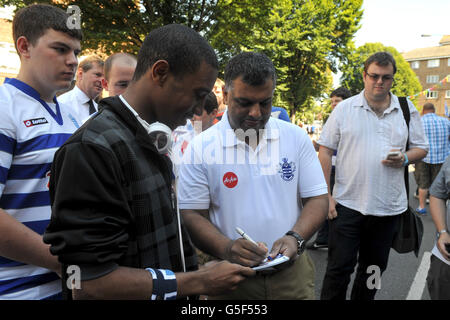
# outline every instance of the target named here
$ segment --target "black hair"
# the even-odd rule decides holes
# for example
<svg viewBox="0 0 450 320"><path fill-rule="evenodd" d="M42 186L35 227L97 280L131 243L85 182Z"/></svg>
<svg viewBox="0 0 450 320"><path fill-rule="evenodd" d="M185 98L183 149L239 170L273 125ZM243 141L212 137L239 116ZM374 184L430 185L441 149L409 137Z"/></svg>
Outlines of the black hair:
<svg viewBox="0 0 450 320"><path fill-rule="evenodd" d="M335 96L340 97L344 100L350 97L351 97L351 93L347 88L343 87L339 87L331 92L330 97L331 98Z"/></svg>
<svg viewBox="0 0 450 320"><path fill-rule="evenodd" d="M216 95L211 91L206 97L205 99L204 108L206 110L207 114L211 114L211 113L214 109L218 109L218 104Z"/></svg>
<svg viewBox="0 0 450 320"><path fill-rule="evenodd" d="M68 27L68 21L70 17L65 11L57 7L46 4L33 4L17 11L13 20L13 37L17 51L17 39L22 36L26 37L29 42L33 45L35 45L40 37L49 29L65 33L72 37L81 41L83 37L81 29L71 28Z"/></svg>
<svg viewBox="0 0 450 320"><path fill-rule="evenodd" d="M394 57L388 52L378 52L373 54L365 61L364 66L364 72L368 73L367 72L368 68L372 63L376 63L378 65L382 66L386 66L390 64L392 64L393 68L393 73L395 74L397 70L396 63Z"/></svg>
<svg viewBox="0 0 450 320"><path fill-rule="evenodd" d="M269 78L273 81L273 86L275 89L276 81L276 71L272 62L265 54L254 52L243 52L233 57L226 66L225 71L225 85L228 89L232 87L232 81L242 76L242 81L248 85L255 86L263 85Z"/></svg>
<svg viewBox="0 0 450 320"><path fill-rule="evenodd" d="M133 77L133 81L139 80L153 65L157 60L164 60L168 62L171 73L176 76L185 75L189 73L195 73L199 68L203 61L214 68L218 70L218 62L217 57L213 49L205 39L198 33L194 30L186 26L177 24L170 24L153 30L147 35L138 53L136 70Z"/></svg>

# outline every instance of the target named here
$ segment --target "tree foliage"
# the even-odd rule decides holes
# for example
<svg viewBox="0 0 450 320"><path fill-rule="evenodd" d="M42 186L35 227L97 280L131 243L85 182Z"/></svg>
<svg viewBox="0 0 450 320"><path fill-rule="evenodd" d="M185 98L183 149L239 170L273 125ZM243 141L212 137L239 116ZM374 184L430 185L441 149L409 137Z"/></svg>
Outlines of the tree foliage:
<svg viewBox="0 0 450 320"><path fill-rule="evenodd" d="M332 83L331 73L337 69L338 61L346 61L350 52L354 49L352 39L359 26L362 13L362 0L268 0L262 1L244 0L54 0L43 1L65 9L70 5L77 5L81 10L81 19L83 32L85 36L82 46L84 51L100 51L107 55L115 52L124 51L136 54L147 34L154 28L171 23L179 23L189 26L205 36L216 50L221 67L220 74L231 57L242 51L255 50L265 52L273 61L278 73L278 82L275 98L276 104L287 108L291 114L311 108L315 104L314 100L330 90ZM19 8L35 2L34 0L0 0L0 5L14 5Z"/></svg>
<svg viewBox="0 0 450 320"><path fill-rule="evenodd" d="M172 23L184 24L200 32L207 32L215 19L218 0L191 0L187 1L173 0L46 0L38 2L51 4L65 9L70 5L78 6L81 11L82 30L84 34L83 49L100 50L107 54L125 50L131 53L137 53L146 35L155 28ZM0 4L14 5L18 8L37 2L33 0L1 0Z"/></svg>
<svg viewBox="0 0 450 320"><path fill-rule="evenodd" d="M364 66L364 62L371 54L381 51L385 51L391 53L396 61L397 71L394 78L394 82L391 91L394 94L398 96L408 96L413 95L418 92L422 91L422 87L416 75L410 67L409 63L405 61L401 54L393 47L387 47L380 43L368 43L358 48L349 56L348 63L341 66L342 73L341 82L346 87L355 95L364 89L364 85L362 77Z"/></svg>
<svg viewBox="0 0 450 320"><path fill-rule="evenodd" d="M362 13L361 8L362 0L343 1L339 0L273 0L267 2L256 10L253 5L252 13L246 11L243 16L236 14L240 7L236 7L234 13L228 13L226 21L219 19L218 28L222 30L227 30L224 22L238 27L238 30L246 29L251 32L242 33L233 47L236 53L242 50L257 50L266 53L273 61L278 73L278 81L274 104L285 107L291 114L313 108L316 103L313 98L319 97L330 90L332 85L332 71L336 71L336 61L346 60L347 55L353 50L354 46L352 40L354 34L358 29ZM223 37L215 38L211 34L211 39L221 41ZM251 24L247 17L254 18ZM220 12L227 12L228 7Z"/></svg>

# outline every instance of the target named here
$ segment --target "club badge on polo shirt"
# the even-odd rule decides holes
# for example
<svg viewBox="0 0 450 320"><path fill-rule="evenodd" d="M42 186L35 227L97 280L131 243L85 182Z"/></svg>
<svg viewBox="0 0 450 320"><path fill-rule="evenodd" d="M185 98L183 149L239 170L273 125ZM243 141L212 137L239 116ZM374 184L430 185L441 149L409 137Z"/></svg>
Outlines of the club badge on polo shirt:
<svg viewBox="0 0 450 320"><path fill-rule="evenodd" d="M290 161L286 158L282 158L282 162L280 163L278 169L279 167L278 173L282 174L281 175L281 178L286 181L290 181L293 180L294 176L294 173L296 169L296 166L294 162L287 162Z"/></svg>

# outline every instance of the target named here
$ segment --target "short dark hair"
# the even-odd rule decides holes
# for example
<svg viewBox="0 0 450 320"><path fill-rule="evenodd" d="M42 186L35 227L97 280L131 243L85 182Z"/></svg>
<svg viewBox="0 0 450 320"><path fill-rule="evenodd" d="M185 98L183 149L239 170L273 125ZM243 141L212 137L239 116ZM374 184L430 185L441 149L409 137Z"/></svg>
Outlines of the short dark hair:
<svg viewBox="0 0 450 320"><path fill-rule="evenodd" d="M350 97L351 97L351 93L347 88L343 87L339 87L331 92L330 97L331 98L335 96L337 97L341 97L344 100Z"/></svg>
<svg viewBox="0 0 450 320"><path fill-rule="evenodd" d="M226 88L232 88L232 81L242 76L242 81L247 84L253 86L258 86L264 84L269 77L273 82L274 89L276 85L276 70L271 60L263 53L251 52L243 52L233 57L226 66L225 71L225 84Z"/></svg>
<svg viewBox="0 0 450 320"><path fill-rule="evenodd" d="M177 24L170 24L153 30L147 35L138 54L136 70L133 77L133 81L139 80L151 67L157 60L164 60L168 62L171 73L176 76L184 75L198 71L200 66L203 61L217 70L218 68L218 62L217 57L213 49L207 41L198 33L194 30L186 26Z"/></svg>
<svg viewBox="0 0 450 320"><path fill-rule="evenodd" d="M109 80L109 75L113 64L116 59L120 59L126 61L130 61L129 65L130 64L131 66L132 62L131 61L134 61L133 64L136 62L136 58L134 55L126 53L121 52L119 53L115 53L111 55L105 60L104 67L104 76L106 80Z"/></svg>
<svg viewBox="0 0 450 320"><path fill-rule="evenodd" d="M397 70L396 63L394 57L388 52L378 52L373 54L365 61L364 66L364 72L367 72L368 68L372 63L376 63L378 65L382 66L386 66L390 64L392 64L393 68L393 73L395 74Z"/></svg>
<svg viewBox="0 0 450 320"><path fill-rule="evenodd" d="M433 112L433 113L435 112L435 108L433 104L431 103L425 103L422 110L424 111Z"/></svg>
<svg viewBox="0 0 450 320"><path fill-rule="evenodd" d="M206 110L207 114L211 114L211 111L212 113L214 109L218 109L218 104L216 95L211 91L206 97L205 99L204 108Z"/></svg>
<svg viewBox="0 0 450 320"><path fill-rule="evenodd" d="M17 39L22 36L26 37L29 42L34 46L42 35L49 29L65 33L72 37L81 41L83 37L81 29L71 28L67 27L67 22L70 16L60 8L46 4L33 4L17 11L13 20L13 37L17 51Z"/></svg>

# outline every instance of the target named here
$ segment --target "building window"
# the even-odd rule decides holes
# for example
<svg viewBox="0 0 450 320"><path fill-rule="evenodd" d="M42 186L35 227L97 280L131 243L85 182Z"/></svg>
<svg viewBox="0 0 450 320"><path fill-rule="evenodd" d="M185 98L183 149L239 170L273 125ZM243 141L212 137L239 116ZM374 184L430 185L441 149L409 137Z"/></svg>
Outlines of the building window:
<svg viewBox="0 0 450 320"><path fill-rule="evenodd" d="M448 58L448 66L450 66L450 58Z"/></svg>
<svg viewBox="0 0 450 320"><path fill-rule="evenodd" d="M450 90L446 90L445 97L446 98L450 98Z"/></svg>
<svg viewBox="0 0 450 320"><path fill-rule="evenodd" d="M438 97L438 92L436 91L427 91L426 98L429 99L437 99Z"/></svg>
<svg viewBox="0 0 450 320"><path fill-rule="evenodd" d="M419 69L420 65L419 66L419 61L413 61L411 64L411 68L414 69ZM450 62L450 59L449 60Z"/></svg>
<svg viewBox="0 0 450 320"><path fill-rule="evenodd" d="M435 67L439 67L439 59L434 59L432 60L428 60L427 65L430 68Z"/></svg>
<svg viewBox="0 0 450 320"><path fill-rule="evenodd" d="M437 83L439 80L439 76L437 75L427 75L426 79L426 83Z"/></svg>

